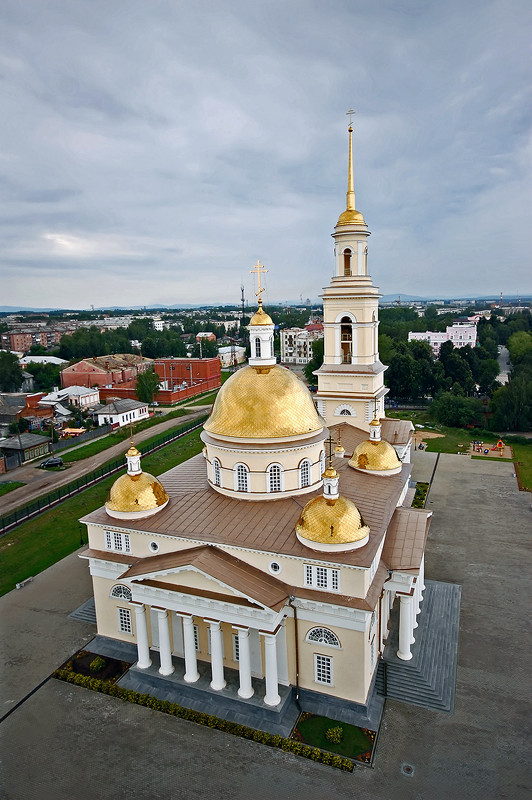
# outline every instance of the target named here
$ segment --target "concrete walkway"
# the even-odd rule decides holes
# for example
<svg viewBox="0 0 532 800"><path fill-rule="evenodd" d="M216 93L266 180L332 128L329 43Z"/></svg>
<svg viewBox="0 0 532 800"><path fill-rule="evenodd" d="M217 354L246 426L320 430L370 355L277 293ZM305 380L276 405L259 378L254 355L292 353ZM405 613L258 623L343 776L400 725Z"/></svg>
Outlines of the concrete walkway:
<svg viewBox="0 0 532 800"><path fill-rule="evenodd" d="M75 480L100 467L107 462L124 455L129 443L125 440L95 455L74 463L66 469L58 472L42 470L37 467L35 463L17 468L6 474L5 479L11 481L20 481L27 484L14 490L1 498L0 514L4 515L54 490ZM135 434L135 443L139 444L150 438L194 419L205 413L205 409L201 407L189 412L185 416L164 421L147 429Z"/></svg>

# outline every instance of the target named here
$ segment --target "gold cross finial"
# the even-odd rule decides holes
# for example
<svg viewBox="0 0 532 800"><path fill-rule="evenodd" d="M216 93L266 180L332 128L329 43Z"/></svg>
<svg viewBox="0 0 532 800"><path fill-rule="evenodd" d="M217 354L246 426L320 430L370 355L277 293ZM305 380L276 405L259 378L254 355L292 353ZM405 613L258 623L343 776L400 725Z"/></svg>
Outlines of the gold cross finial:
<svg viewBox="0 0 532 800"><path fill-rule="evenodd" d="M261 274L268 272L268 270L261 263L259 259L258 259L257 263L250 272L252 274L257 274L258 278L258 290L255 295L259 298L259 305L262 305L262 300L261 295L265 290L261 285Z"/></svg>
<svg viewBox="0 0 532 800"><path fill-rule="evenodd" d="M352 116L356 113L351 107L346 114L346 115L350 117L350 128L352 125Z"/></svg>
<svg viewBox="0 0 532 800"><path fill-rule="evenodd" d="M332 450L334 442L333 443L332 437L330 434L328 438L325 443L329 446L329 457L328 455L329 466L332 466Z"/></svg>

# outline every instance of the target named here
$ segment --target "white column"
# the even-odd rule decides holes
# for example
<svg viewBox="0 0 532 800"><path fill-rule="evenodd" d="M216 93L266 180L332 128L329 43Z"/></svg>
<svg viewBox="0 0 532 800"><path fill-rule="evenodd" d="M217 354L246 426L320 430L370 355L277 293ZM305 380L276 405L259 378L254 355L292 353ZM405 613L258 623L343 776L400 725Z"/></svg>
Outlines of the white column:
<svg viewBox="0 0 532 800"><path fill-rule="evenodd" d="M138 660L136 666L141 669L146 669L150 667L152 662L150 658L145 607L144 604L133 605L135 611Z"/></svg>
<svg viewBox="0 0 532 800"><path fill-rule="evenodd" d="M213 690L220 691L227 685L224 678L223 655L223 643L220 622L216 621L209 621L211 636L211 661L212 679L210 685Z"/></svg>
<svg viewBox="0 0 532 800"><path fill-rule="evenodd" d="M413 600L412 596L404 595L400 595L400 609L399 632L399 649L396 655L401 659L406 661L412 659L412 654L410 650L412 626L412 615L411 608L413 604Z"/></svg>
<svg viewBox="0 0 532 800"><path fill-rule="evenodd" d="M197 659L195 645L193 621L192 617L188 616L183 616L183 623L184 654L185 664L185 669L184 680L188 683L195 683L200 677L197 668Z"/></svg>
<svg viewBox="0 0 532 800"><path fill-rule="evenodd" d="M251 674L250 644L249 639L249 629L238 629L239 665L239 684L238 695L242 698L247 699L253 696L254 692L252 685Z"/></svg>
<svg viewBox="0 0 532 800"><path fill-rule="evenodd" d="M425 574L424 570L424 555L421 561L419 573L420 579L420 593L422 594L426 587L425 588L424 577Z"/></svg>
<svg viewBox="0 0 532 800"><path fill-rule="evenodd" d="M410 616L411 620L410 625L410 644L415 644L414 629L416 625L416 604L415 591L413 591L411 596L410 611Z"/></svg>
<svg viewBox="0 0 532 800"><path fill-rule="evenodd" d="M281 699L278 690L278 674L277 665L276 636L263 633L264 638L265 652L265 673L266 693L264 699L264 703L269 706L275 706L279 704Z"/></svg>
<svg viewBox="0 0 532 800"><path fill-rule="evenodd" d="M158 617L159 645L160 651L160 663L159 674L166 676L171 674L175 671L172 661L168 614L167 609L157 609Z"/></svg>
<svg viewBox="0 0 532 800"><path fill-rule="evenodd" d="M413 629L418 627L417 619L417 615L420 609L419 606L419 597L420 593L419 591L420 587L419 582L419 576L416 580L414 589L413 602L412 612L413 620Z"/></svg>

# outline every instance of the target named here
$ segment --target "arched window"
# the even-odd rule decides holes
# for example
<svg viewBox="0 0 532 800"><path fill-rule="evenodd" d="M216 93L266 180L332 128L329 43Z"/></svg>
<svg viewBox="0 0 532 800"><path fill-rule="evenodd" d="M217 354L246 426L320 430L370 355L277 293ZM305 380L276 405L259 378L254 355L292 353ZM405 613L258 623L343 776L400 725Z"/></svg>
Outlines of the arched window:
<svg viewBox="0 0 532 800"><path fill-rule="evenodd" d="M255 340L255 357L260 359L261 355L261 342L260 338L257 337Z"/></svg>
<svg viewBox="0 0 532 800"><path fill-rule="evenodd" d="M343 251L344 265L344 276L351 276L351 259L352 253L351 249L347 248Z"/></svg>
<svg viewBox="0 0 532 800"><path fill-rule="evenodd" d="M320 471L322 476L325 471L326 467L325 456L325 451L320 452Z"/></svg>
<svg viewBox="0 0 532 800"><path fill-rule="evenodd" d="M126 586L118 584L118 585L114 586L111 592L111 597L119 599L124 599L130 601L132 598L132 594L130 589Z"/></svg>
<svg viewBox="0 0 532 800"><path fill-rule="evenodd" d="M282 467L278 464L273 464L268 467L267 471L268 477L268 492L278 492L282 491L282 476L283 472Z"/></svg>
<svg viewBox="0 0 532 800"><path fill-rule="evenodd" d="M352 329L352 321L349 317L345 316L341 320L341 341L342 359L343 363L351 363L352 357L352 340L353 336Z"/></svg>
<svg viewBox="0 0 532 800"><path fill-rule="evenodd" d="M309 460L305 460L301 462L299 469L300 487L301 488L310 486L311 480L310 481L311 466Z"/></svg>
<svg viewBox="0 0 532 800"><path fill-rule="evenodd" d="M326 628L320 627L316 627L309 631L306 637L306 641L325 645L336 648L342 648L339 640L335 633Z"/></svg>
<svg viewBox="0 0 532 800"><path fill-rule="evenodd" d="M249 492L249 470L247 466L243 464L237 464L234 468L234 475L235 491L244 492Z"/></svg>
<svg viewBox="0 0 532 800"><path fill-rule="evenodd" d="M217 486L221 486L221 470L220 463L218 459L214 459L212 463L213 479L213 483Z"/></svg>
<svg viewBox="0 0 532 800"><path fill-rule="evenodd" d="M351 412L349 411L350 410L345 408L340 411L340 415L351 415Z"/></svg>

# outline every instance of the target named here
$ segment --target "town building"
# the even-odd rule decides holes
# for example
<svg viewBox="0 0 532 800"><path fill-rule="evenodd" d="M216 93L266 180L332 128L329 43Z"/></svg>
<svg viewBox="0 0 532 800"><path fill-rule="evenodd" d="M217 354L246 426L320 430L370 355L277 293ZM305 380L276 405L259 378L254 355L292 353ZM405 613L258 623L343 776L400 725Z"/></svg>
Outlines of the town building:
<svg viewBox="0 0 532 800"><path fill-rule="evenodd" d="M23 433L8 438L0 439L0 473L19 467L25 463L42 457L50 453L51 449L51 440L49 437L30 433Z"/></svg>
<svg viewBox="0 0 532 800"><path fill-rule="evenodd" d="M383 417L383 367L377 355L378 295L367 273L366 224L353 203L352 129L350 125L347 207L335 229L335 274L324 292L325 364L319 372L319 415L307 387L293 372L275 363L273 321L262 306L261 263L256 264L259 304L249 324L251 358L222 385L202 433L203 452L156 478L142 470L141 455L132 442L126 454L127 471L114 482L104 506L81 519L88 529L88 547L83 553L92 575L99 640L115 648L135 646L137 661L119 683L141 691L159 691L195 708L221 709L222 715L270 730L289 730L301 709L375 728L383 708L375 685L377 670L391 629L392 607L399 617L393 659L400 665L410 661L424 590L424 550L431 512L410 508L413 490L409 488L412 423Z"/></svg>
<svg viewBox="0 0 532 800"><path fill-rule="evenodd" d="M434 355L438 357L442 343L450 340L457 349L468 345L475 348L477 341L477 331L476 322L468 320L462 321L456 320L451 326L447 326L445 332L409 332L408 337L408 341L426 341L430 346Z"/></svg>
<svg viewBox="0 0 532 800"><path fill-rule="evenodd" d="M318 324L314 324L303 328L289 328L280 330L280 354L281 362L287 364L305 364L309 363L313 356L312 344L315 341L323 338L323 326Z"/></svg>
<svg viewBox="0 0 532 800"><path fill-rule="evenodd" d="M128 399L117 399L105 405L96 406L93 412L97 419L99 425L108 425L121 427L139 422L149 417L149 413L148 404L136 400Z"/></svg>
<svg viewBox="0 0 532 800"><path fill-rule="evenodd" d="M138 355L130 354L115 354L83 359L63 369L61 373L61 382L63 387L74 386L97 387L111 387L116 384L122 384L134 379L143 372L151 368L153 364L152 360Z"/></svg>
<svg viewBox="0 0 532 800"><path fill-rule="evenodd" d="M232 345L218 347L218 352L220 363L222 368L226 368L240 364L245 362L246 358L246 348L242 346Z"/></svg>
<svg viewBox="0 0 532 800"><path fill-rule="evenodd" d="M209 331L201 331L196 334L196 341L199 342L207 340L205 341L210 341L214 342L216 341L216 337L214 333Z"/></svg>
<svg viewBox="0 0 532 800"><path fill-rule="evenodd" d="M84 410L97 406L100 402L100 396L98 388L88 388L81 386L70 386L63 389L58 389L44 396L41 401L41 405L48 404L54 405L58 403L67 403Z"/></svg>

